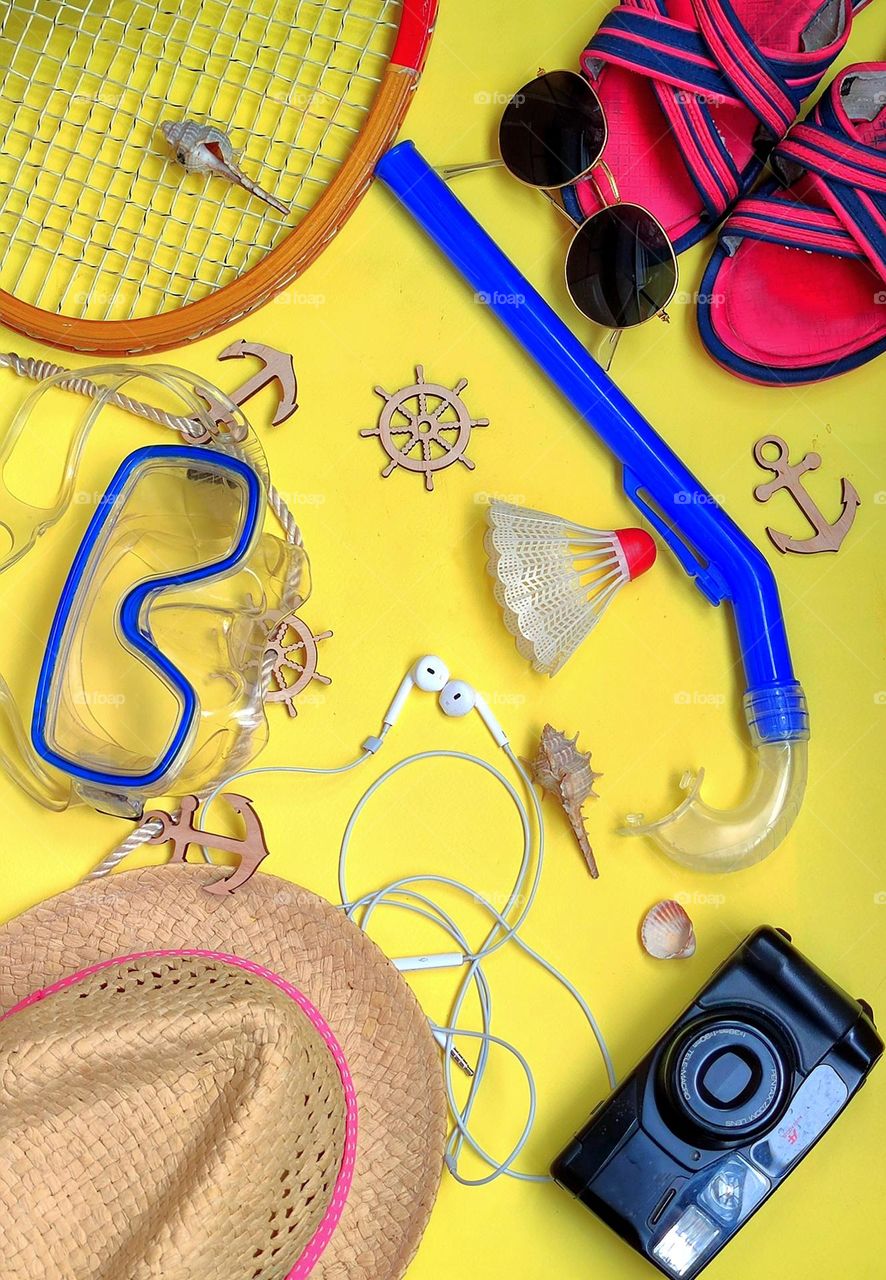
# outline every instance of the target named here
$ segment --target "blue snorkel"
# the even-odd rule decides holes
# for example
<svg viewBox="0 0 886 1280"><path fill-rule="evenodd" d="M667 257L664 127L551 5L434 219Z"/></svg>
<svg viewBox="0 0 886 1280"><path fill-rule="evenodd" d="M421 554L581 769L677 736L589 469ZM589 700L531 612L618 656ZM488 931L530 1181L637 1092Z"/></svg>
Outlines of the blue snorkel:
<svg viewBox="0 0 886 1280"><path fill-rule="evenodd" d="M804 695L794 673L776 582L766 559L696 479L417 151L410 141L394 147L379 163L377 174L576 409L585 425L596 433L623 465L623 486L628 497L657 530L704 595L715 606L728 599L735 618L747 685L743 706L760 767L751 794L737 810L714 811L699 795L703 774L684 776L685 799L671 815L646 825L639 814L628 818L627 834L649 834L670 857L701 870L733 870L759 861L782 841L798 812L805 792L808 719Z"/></svg>

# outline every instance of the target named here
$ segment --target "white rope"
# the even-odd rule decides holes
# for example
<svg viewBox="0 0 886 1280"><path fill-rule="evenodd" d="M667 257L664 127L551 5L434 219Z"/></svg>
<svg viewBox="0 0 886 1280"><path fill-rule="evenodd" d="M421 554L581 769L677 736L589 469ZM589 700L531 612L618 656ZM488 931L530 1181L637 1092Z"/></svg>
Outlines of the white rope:
<svg viewBox="0 0 886 1280"><path fill-rule="evenodd" d="M0 367L8 368L19 376L39 383L62 374L71 374L58 384L65 389L92 399L104 396L108 403L186 436L193 436L201 434L200 428L192 419L167 413L157 408L116 392L107 394L107 389L67 368L45 360L21 357L15 353L0 353Z"/></svg>
<svg viewBox="0 0 886 1280"><path fill-rule="evenodd" d="M144 822L113 850L90 872L83 878L82 883L103 878L115 870L122 861L138 848L147 843L153 838L161 833L163 826L159 819L154 818Z"/></svg>
<svg viewBox="0 0 886 1280"><path fill-rule="evenodd" d="M293 545L300 547L304 544L301 531L291 511L274 485L268 480L267 491L268 504L280 523L286 540Z"/></svg>

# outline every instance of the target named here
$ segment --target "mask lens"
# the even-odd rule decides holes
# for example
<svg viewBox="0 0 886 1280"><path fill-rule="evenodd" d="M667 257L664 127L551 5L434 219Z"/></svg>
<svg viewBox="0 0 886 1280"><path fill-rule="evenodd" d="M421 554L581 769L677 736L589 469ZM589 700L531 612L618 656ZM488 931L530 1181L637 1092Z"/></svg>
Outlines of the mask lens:
<svg viewBox="0 0 886 1280"><path fill-rule="evenodd" d="M609 328L627 328L643 323L667 306L677 287L677 265L672 245L663 229L653 216L641 207L630 203L613 205L591 216L577 231L567 255L566 276L568 290L577 308L592 321Z"/></svg>
<svg viewBox="0 0 886 1280"><path fill-rule="evenodd" d="M549 189L559 188L575 181L590 170L599 160L606 138L605 118L597 95L583 77L574 72L560 71L542 75L522 88L514 97L504 111L499 130L500 151L504 164L513 175L526 184Z"/></svg>
<svg viewBox="0 0 886 1280"><path fill-rule="evenodd" d="M47 745L60 760L98 775L120 778L164 777L187 709L183 683L197 693L197 715L207 714L206 697L192 673L205 667L213 672L229 666L239 616L261 613L262 584L249 578L248 560L263 511L255 496L259 483L244 466L194 450L169 449L131 455L102 499L72 568L56 618L44 668L45 690L38 717ZM223 678L208 682L209 697L227 687Z"/></svg>

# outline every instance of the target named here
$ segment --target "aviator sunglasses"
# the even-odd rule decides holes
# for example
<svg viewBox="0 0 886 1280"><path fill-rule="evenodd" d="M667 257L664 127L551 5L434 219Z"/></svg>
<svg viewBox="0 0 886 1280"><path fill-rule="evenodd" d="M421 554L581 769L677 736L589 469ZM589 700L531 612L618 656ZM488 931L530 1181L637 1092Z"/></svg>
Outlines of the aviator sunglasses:
<svg viewBox="0 0 886 1280"><path fill-rule="evenodd" d="M660 314L667 318L665 309L676 293L678 278L676 255L667 233L650 211L634 203L621 201L613 178L602 158L607 139L607 126L602 104L588 81L579 73L565 70L541 74L515 94L503 113L498 134L502 164L522 183L549 193L554 205L578 227L567 252L565 269L567 289L578 310L595 323L615 330L636 326ZM603 207L578 225L554 193L585 178L593 183ZM615 200L609 204L591 172L599 166L605 172Z"/></svg>

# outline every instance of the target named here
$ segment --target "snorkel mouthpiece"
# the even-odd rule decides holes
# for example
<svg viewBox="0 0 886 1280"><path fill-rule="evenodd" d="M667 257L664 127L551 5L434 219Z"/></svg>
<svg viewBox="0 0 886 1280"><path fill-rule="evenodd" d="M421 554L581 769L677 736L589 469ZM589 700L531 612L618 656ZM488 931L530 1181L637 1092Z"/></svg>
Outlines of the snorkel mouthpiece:
<svg viewBox="0 0 886 1280"><path fill-rule="evenodd" d="M762 860L783 841L798 814L805 795L809 731L805 699L798 683L791 688L756 691L745 695L744 704L756 760L756 771L749 794L743 802L730 811L713 808L700 796L705 770L684 773L680 786L687 796L673 812L655 821L645 823L643 814L629 814L619 834L649 837L669 857L693 870L705 872L728 872L746 868ZM782 735L766 738L761 735L761 724L765 731Z"/></svg>

